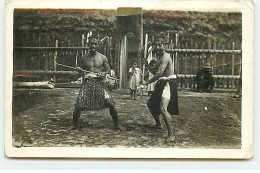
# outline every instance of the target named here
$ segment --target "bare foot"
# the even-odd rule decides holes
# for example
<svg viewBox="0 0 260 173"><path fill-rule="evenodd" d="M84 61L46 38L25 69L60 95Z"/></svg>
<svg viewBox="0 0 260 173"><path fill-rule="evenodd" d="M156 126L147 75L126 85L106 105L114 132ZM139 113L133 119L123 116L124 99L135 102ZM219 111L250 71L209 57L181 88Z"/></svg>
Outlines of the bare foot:
<svg viewBox="0 0 260 173"><path fill-rule="evenodd" d="M123 129L119 126L115 126L114 129L118 131L123 131Z"/></svg>
<svg viewBox="0 0 260 173"><path fill-rule="evenodd" d="M160 125L155 125L156 127L156 129L162 129L162 126Z"/></svg>
<svg viewBox="0 0 260 173"><path fill-rule="evenodd" d="M158 129L162 129L162 126L160 124L156 125L148 124L143 125L146 127L148 127Z"/></svg>
<svg viewBox="0 0 260 173"><path fill-rule="evenodd" d="M167 138L166 138L165 142L174 142L175 140L175 136L172 135L170 136Z"/></svg>
<svg viewBox="0 0 260 173"><path fill-rule="evenodd" d="M70 126L70 130L76 130L78 128L76 126L72 126L71 128Z"/></svg>

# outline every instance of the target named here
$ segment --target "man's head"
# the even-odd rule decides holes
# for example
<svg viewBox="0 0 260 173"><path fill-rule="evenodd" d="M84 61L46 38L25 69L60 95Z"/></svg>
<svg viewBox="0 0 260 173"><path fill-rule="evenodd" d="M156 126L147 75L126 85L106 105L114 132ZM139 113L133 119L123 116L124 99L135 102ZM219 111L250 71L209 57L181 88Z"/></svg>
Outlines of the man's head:
<svg viewBox="0 0 260 173"><path fill-rule="evenodd" d="M164 45L164 40L162 38L158 38L157 40L156 38L155 46L156 52L158 55L162 55L163 54L165 50Z"/></svg>
<svg viewBox="0 0 260 173"><path fill-rule="evenodd" d="M152 67L154 67L157 62L157 61L153 59L153 60L150 61L149 65Z"/></svg>
<svg viewBox="0 0 260 173"><path fill-rule="evenodd" d="M98 46L98 39L97 39L94 37L90 37L89 40L89 50L91 54L95 54L96 53L96 49Z"/></svg>
<svg viewBox="0 0 260 173"><path fill-rule="evenodd" d="M205 63L204 68L207 69L211 69L211 67L210 63L206 62L208 63Z"/></svg>
<svg viewBox="0 0 260 173"><path fill-rule="evenodd" d="M110 68L111 70L114 69L114 65L110 65Z"/></svg>
<svg viewBox="0 0 260 173"><path fill-rule="evenodd" d="M203 65L204 71L211 73L212 73L212 71L210 63L205 63L204 67Z"/></svg>

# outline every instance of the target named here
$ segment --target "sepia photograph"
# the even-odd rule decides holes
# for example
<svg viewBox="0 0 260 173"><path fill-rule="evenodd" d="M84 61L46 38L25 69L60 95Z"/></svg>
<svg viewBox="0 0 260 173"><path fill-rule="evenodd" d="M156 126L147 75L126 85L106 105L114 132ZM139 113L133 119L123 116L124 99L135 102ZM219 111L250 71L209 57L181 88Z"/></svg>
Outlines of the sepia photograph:
<svg viewBox="0 0 260 173"><path fill-rule="evenodd" d="M243 147L243 122L248 122L243 116L251 117L253 107L242 107L247 100L252 101L249 93L244 96L244 76L249 81L251 75L243 65L251 55L244 57L244 44L248 44L242 38L243 10L216 10L168 9L121 6L114 8L54 8L29 8L20 6L12 8L11 37L12 51L11 64L7 67L10 73L10 105L7 128L12 130L7 134L12 149L19 150L62 148L60 152L69 147L73 149L84 148L93 151L104 149L113 153L114 149L121 149L119 157L130 157L124 151L133 151L128 149L141 149L153 152L172 150L197 150L197 154L189 157L200 157L199 150L207 151L220 150L224 153L229 150L240 151ZM135 158L148 158L153 157L173 158L177 156L157 153L158 156L150 155L130 155ZM9 157L27 157L26 152L18 154L12 153ZM243 157L231 154L225 158ZM248 158L252 157L251 150L247 149L250 153L244 156ZM208 154L205 158L222 157ZM85 153L81 155L76 156L93 157ZM111 153L104 157L116 157ZM34 153L35 158L43 155ZM246 109L250 109L247 116L245 113ZM49 155L60 157L54 153ZM248 141L253 146L252 139Z"/></svg>

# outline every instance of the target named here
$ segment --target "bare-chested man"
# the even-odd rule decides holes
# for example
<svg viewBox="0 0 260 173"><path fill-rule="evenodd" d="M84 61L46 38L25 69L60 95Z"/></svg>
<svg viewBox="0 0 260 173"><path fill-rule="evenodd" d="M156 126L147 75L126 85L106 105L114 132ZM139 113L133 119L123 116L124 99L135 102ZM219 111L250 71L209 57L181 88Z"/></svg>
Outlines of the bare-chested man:
<svg viewBox="0 0 260 173"><path fill-rule="evenodd" d="M172 142L176 139L173 133L172 128L171 114L179 114L178 103L177 87L176 80L176 76L174 73L174 65L171 58L169 54L165 52L165 50L162 39L159 39L156 43L156 50L158 61L154 68L147 65L147 69L155 75L147 82L143 82L144 85L147 85L156 81L157 81L154 91L147 103L149 109L155 120L157 128L161 128L160 120L158 115L162 114L166 125L168 130L168 137L166 138L166 142Z"/></svg>
<svg viewBox="0 0 260 173"><path fill-rule="evenodd" d="M98 110L109 108L110 114L114 122L115 129L120 129L118 125L118 118L117 111L114 105L114 102L104 83L105 75L110 72L110 67L107 58L102 54L96 51L96 48L98 44L98 40L94 38L90 38L89 42L89 46L90 50L86 55L82 56L81 60L79 64L78 70L81 71L85 70L91 72L84 72L82 88L81 88L75 104L75 108L73 114L73 129L77 128L77 123L81 113L81 111Z"/></svg>

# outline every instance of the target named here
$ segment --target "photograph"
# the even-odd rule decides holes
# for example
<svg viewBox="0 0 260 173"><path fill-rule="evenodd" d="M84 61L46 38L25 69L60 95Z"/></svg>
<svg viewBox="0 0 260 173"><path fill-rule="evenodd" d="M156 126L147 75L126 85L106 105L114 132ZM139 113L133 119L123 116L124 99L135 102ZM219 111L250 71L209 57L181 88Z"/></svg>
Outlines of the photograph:
<svg viewBox="0 0 260 173"><path fill-rule="evenodd" d="M233 151L241 151L243 147L243 123L252 123L251 119L247 120L244 116L252 117L253 107L243 107L248 99L250 103L254 99L244 91L245 84L254 73L249 74L247 68L254 65L244 68L244 62L253 58L244 48L244 44L249 44L242 38L244 34L242 10L198 10L190 8L176 9L147 8L143 6L119 6L115 8L64 8L57 6L50 8L43 7L39 8L22 6L12 7L10 13L12 18L8 24L12 29L9 41L11 56L6 66L11 78L7 77L11 84L8 88L9 92L8 115L6 122L6 156L11 157L59 157L59 153L64 152L68 149L80 152L76 157L102 157L102 154L94 154L80 153L82 148L94 152L100 149L110 152L103 157L138 158L173 158L178 157L191 158L196 157L217 158L252 158L252 150L246 149L249 154L242 156L236 154L225 156L221 155ZM190 155L166 155L167 150L171 151L184 150ZM50 155L43 154L49 148L54 150ZM34 150L43 149L38 155ZM250 138L249 142L252 146L254 140ZM199 154L201 150L209 155ZM120 152L116 157L112 152ZM61 157L71 157L68 153ZM55 154L55 148L61 150ZM139 151L143 154L134 155ZM212 156L209 151L215 151ZM160 150L165 151L161 156ZM197 151L193 156L192 151ZM148 151L156 154L148 154Z"/></svg>

